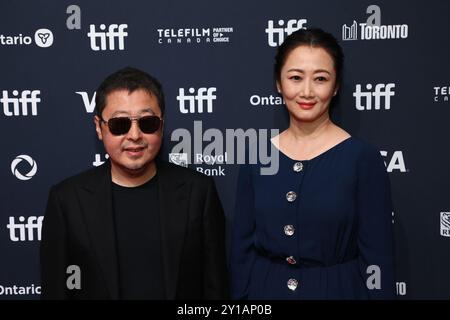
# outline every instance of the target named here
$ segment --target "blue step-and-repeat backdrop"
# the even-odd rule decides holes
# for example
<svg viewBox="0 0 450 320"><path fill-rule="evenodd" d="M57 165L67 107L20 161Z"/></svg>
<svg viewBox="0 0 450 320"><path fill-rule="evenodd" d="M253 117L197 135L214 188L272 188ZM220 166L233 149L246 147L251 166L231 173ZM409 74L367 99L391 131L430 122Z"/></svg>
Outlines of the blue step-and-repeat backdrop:
<svg viewBox="0 0 450 320"><path fill-rule="evenodd" d="M320 1L281 0L277 1L105 1L0 1L0 299L38 299L40 294L39 249L44 211L50 186L64 178L102 163L107 157L95 134L93 118L95 90L105 76L125 66L133 66L149 72L162 82L166 95L166 117L162 157L214 177L227 215L228 228L232 222L239 155L233 152L236 143L245 143L244 136L264 139L287 127L288 119L282 99L275 90L272 73L275 49L288 34L300 28L319 27L335 35L342 45L345 55L344 81L332 111L332 118L346 130L378 147L383 157L391 180L394 209L392 216L396 238L397 294L400 299L450 299L450 150L449 146L450 92L450 2L445 0L411 1L324 0Z"/></svg>

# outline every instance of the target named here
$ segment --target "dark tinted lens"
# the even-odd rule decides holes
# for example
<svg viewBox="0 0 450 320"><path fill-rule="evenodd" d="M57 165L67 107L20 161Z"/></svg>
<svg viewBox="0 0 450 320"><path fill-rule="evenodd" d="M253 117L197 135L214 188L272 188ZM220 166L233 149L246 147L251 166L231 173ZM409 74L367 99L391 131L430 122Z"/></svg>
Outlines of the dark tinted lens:
<svg viewBox="0 0 450 320"><path fill-rule="evenodd" d="M110 132L114 135L121 135L126 134L129 130L131 126L131 121L129 118L125 117L115 117L117 118L112 118L108 120L108 124Z"/></svg>
<svg viewBox="0 0 450 320"><path fill-rule="evenodd" d="M142 132L148 134L156 132L160 127L160 120L161 119L156 116L144 116L138 120L139 123L139 127Z"/></svg>

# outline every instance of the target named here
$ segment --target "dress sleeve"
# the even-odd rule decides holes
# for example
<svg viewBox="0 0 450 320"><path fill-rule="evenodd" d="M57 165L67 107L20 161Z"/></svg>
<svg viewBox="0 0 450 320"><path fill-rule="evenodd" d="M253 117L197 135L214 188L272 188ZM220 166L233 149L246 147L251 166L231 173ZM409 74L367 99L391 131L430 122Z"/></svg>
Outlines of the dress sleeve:
<svg viewBox="0 0 450 320"><path fill-rule="evenodd" d="M239 172L232 231L231 238L230 266L231 284L231 293L232 299L248 299L249 286L252 269L255 258L254 238L255 226L254 199L254 191L251 174L251 165L241 165Z"/></svg>
<svg viewBox="0 0 450 320"><path fill-rule="evenodd" d="M392 206L390 184L387 172L380 154L376 149L369 148L363 152L363 155L358 164L358 183L357 198L358 220L358 238L359 260L360 271L368 293L369 299L395 299L395 291L394 244L392 218Z"/></svg>

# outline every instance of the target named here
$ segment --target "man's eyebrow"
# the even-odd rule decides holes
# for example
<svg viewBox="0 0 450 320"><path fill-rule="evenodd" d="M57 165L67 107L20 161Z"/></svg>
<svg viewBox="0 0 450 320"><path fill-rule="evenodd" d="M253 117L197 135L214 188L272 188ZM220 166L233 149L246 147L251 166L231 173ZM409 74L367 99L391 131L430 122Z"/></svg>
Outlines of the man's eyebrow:
<svg viewBox="0 0 450 320"><path fill-rule="evenodd" d="M155 115L156 113L150 108L146 108L138 111L138 114L147 113L147 112L152 114ZM120 114L124 114L129 115L131 114L127 111L123 110L116 110L111 116L117 115Z"/></svg>

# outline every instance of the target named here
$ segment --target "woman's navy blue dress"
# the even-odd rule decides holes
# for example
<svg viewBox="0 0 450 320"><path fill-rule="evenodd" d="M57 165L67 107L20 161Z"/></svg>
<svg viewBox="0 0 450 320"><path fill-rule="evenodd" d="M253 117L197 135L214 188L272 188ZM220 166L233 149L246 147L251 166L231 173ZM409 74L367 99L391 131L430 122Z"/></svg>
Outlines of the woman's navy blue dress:
<svg viewBox="0 0 450 320"><path fill-rule="evenodd" d="M230 263L232 298L237 299L391 299L395 297L392 210L389 180L384 163L378 150L359 139L350 137L316 157L306 161L293 160L279 151L279 172L274 175L260 175L260 164L241 166L238 180L236 204L233 224Z"/></svg>

